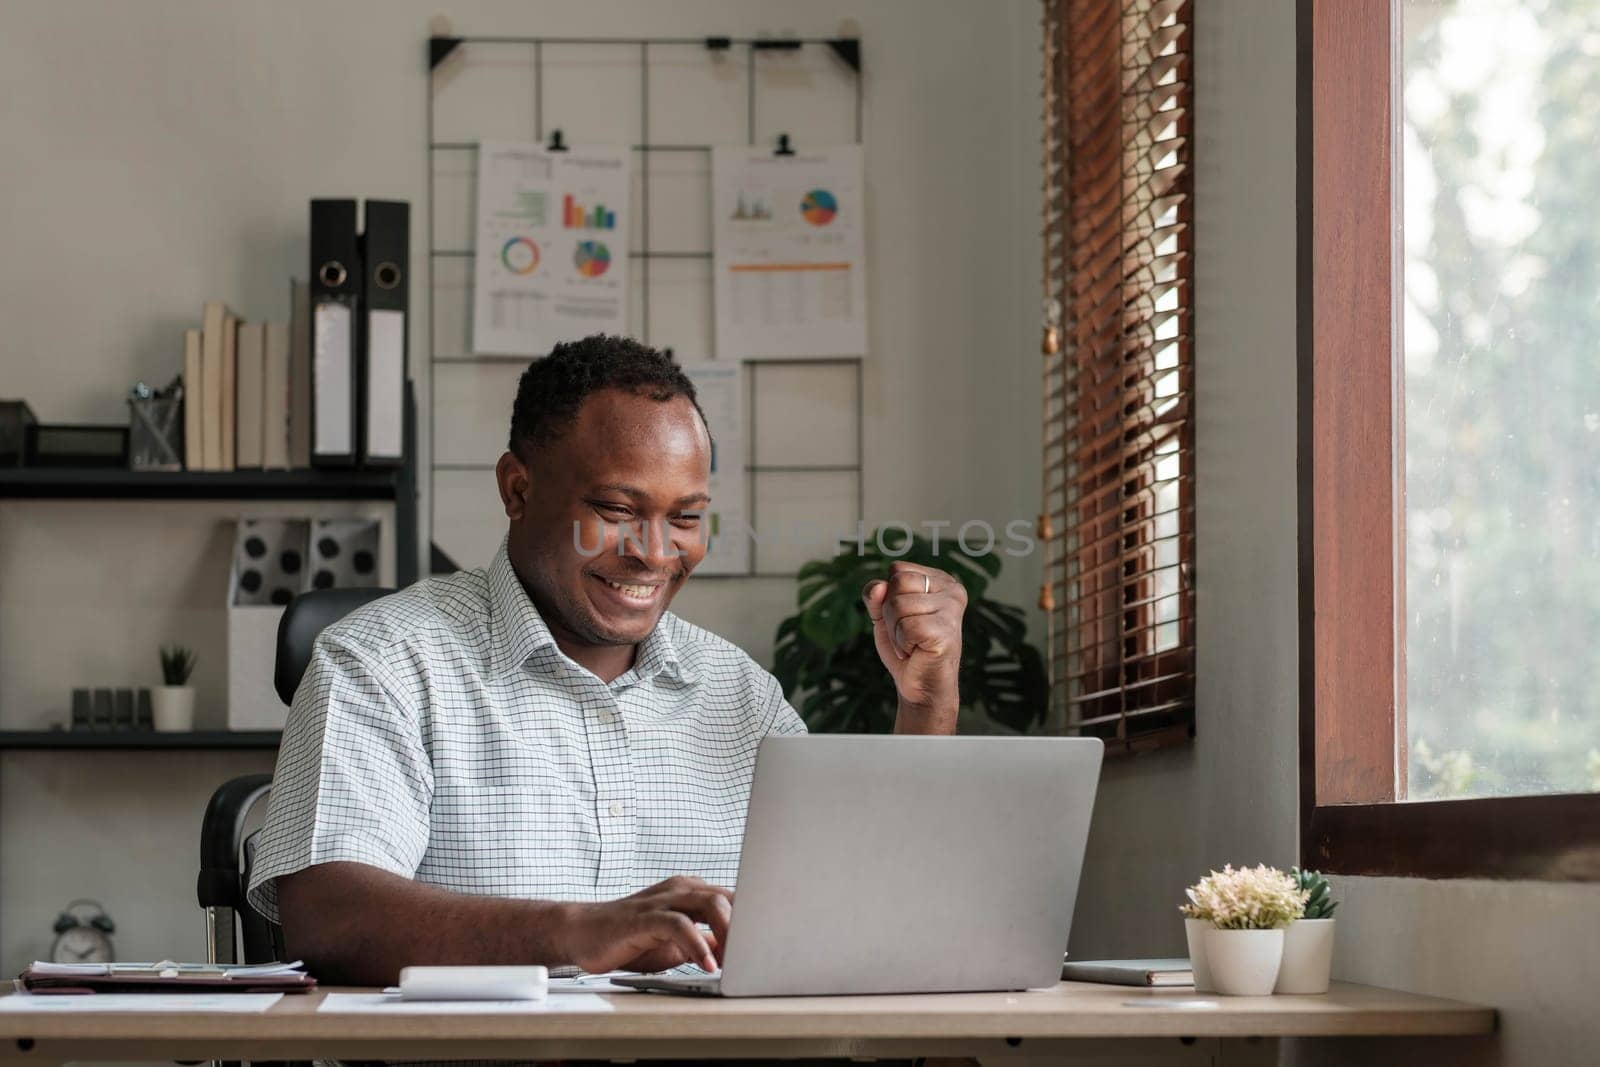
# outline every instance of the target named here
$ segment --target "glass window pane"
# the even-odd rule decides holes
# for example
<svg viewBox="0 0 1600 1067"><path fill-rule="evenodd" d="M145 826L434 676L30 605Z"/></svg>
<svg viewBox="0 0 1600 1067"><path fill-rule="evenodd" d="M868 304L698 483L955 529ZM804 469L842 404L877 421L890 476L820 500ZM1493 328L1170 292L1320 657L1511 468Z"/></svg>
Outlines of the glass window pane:
<svg viewBox="0 0 1600 1067"><path fill-rule="evenodd" d="M1600 790L1600 209L1600 2L1588 0L1403 0L1402 128L1404 248L1405 632L1409 799Z"/></svg>

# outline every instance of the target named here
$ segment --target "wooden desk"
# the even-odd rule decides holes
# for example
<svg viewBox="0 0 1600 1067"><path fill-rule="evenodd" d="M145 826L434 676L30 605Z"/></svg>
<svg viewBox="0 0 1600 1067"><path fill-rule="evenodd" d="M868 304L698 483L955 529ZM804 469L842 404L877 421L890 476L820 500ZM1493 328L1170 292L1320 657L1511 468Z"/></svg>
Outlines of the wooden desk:
<svg viewBox="0 0 1600 1067"><path fill-rule="evenodd" d="M342 1059L462 1059L841 1057L949 1056L1000 1059L1010 1056L1117 1057L1134 1053L1176 1063L1275 1063L1276 1038L1286 1036L1486 1035L1496 1027L1492 1008L1341 983L1325 996L1241 998L1198 996L1188 989L1150 990L1063 982L1054 989L1022 993L718 1000L635 993L609 995L614 1012L585 1014L359 1016L316 1012L322 994L288 996L260 1015L146 1014L35 1017L0 1012L0 1061L51 1064L69 1060Z"/></svg>

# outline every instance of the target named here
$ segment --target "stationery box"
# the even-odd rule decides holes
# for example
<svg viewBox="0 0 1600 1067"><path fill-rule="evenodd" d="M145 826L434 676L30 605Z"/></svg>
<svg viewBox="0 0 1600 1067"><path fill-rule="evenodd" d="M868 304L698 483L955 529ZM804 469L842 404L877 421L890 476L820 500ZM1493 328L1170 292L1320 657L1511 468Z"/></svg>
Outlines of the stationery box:
<svg viewBox="0 0 1600 1067"><path fill-rule="evenodd" d="M227 726L231 730L282 730L288 713L276 694L273 683L278 628L285 605L307 587L307 554L311 530L308 520L239 520L229 583L227 620L228 654Z"/></svg>
<svg viewBox="0 0 1600 1067"><path fill-rule="evenodd" d="M314 589L378 586L379 524L368 519L331 519L325 520L263 519L237 522L228 598L228 729L233 730L282 730L288 711L279 699L274 686L277 632L285 606L298 594Z"/></svg>
<svg viewBox="0 0 1600 1067"><path fill-rule="evenodd" d="M365 588L378 586L379 526L376 521L364 519L329 519L312 521L309 549L308 588Z"/></svg>

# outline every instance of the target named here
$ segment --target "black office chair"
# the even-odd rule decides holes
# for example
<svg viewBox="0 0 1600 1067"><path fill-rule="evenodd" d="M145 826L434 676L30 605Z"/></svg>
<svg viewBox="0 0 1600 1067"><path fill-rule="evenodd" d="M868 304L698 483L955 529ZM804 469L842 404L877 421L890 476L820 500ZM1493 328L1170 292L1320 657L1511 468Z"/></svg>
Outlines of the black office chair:
<svg viewBox="0 0 1600 1067"><path fill-rule="evenodd" d="M230 780L214 791L203 818L201 836L201 863L197 886L198 901L206 916L208 962L220 963L240 962L257 963L283 959L284 949L281 929L251 906L245 896L255 852L255 833L244 839L243 830L252 808L270 793L271 775L255 773ZM276 693L289 706L309 663L315 639L325 627L362 606L394 591L386 588L349 588L311 591L296 598L288 605L281 619L277 639L274 679Z"/></svg>

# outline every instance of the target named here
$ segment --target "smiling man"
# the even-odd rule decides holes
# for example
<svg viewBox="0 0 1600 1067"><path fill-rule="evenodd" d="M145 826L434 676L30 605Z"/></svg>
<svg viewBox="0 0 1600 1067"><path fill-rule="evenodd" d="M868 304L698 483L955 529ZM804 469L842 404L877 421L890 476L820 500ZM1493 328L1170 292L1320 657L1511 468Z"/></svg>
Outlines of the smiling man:
<svg viewBox="0 0 1600 1067"><path fill-rule="evenodd" d="M712 436L688 379L667 356L630 340L597 336L558 347L522 374L507 449L495 470L509 535L489 568L426 580L362 609L323 632L290 711L250 890L252 903L283 926L289 958L302 958L327 982L391 984L403 965L537 963L589 970L663 970L688 962L714 970L725 938L757 746L766 735L805 732L774 679L737 647L669 613L670 602L704 556ZM862 591L879 654L899 691L898 732L952 733L956 717L964 589L942 571L901 563Z"/></svg>

